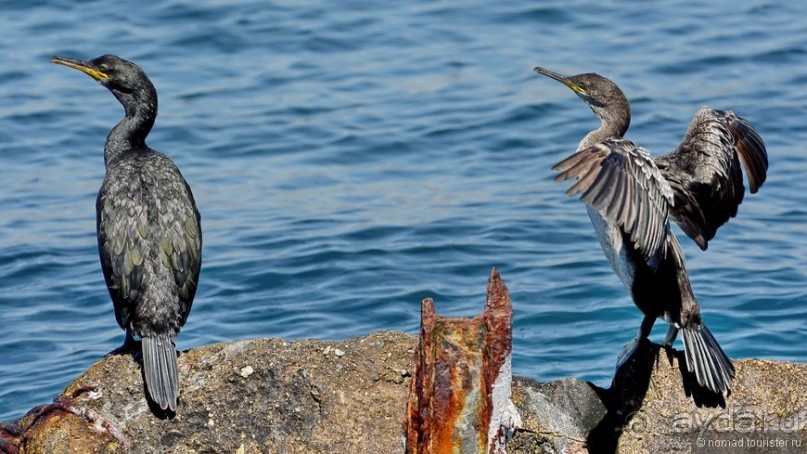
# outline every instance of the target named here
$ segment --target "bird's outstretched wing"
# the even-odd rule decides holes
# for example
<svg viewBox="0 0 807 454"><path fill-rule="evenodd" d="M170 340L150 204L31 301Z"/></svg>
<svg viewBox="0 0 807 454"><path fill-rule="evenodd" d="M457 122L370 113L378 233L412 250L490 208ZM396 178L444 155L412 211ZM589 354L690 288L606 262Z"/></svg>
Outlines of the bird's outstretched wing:
<svg viewBox="0 0 807 454"><path fill-rule="evenodd" d="M655 269L659 261L666 254L666 234L668 213L673 201L673 191L664 179L646 150L625 139L609 139L593 146L579 151L554 166L553 170L561 172L556 178L556 182L576 177L577 181L566 193L570 196L582 193L581 200L601 212L604 217L620 226L644 257L649 266Z"/></svg>
<svg viewBox="0 0 807 454"><path fill-rule="evenodd" d="M701 249L705 250L719 227L735 216L744 195L743 179L740 162L745 169L751 193L755 193L765 180L768 164L766 149L760 136L748 122L732 112L702 108L695 116L678 148L669 154L656 158L655 162L664 178L668 181L673 190L675 198L671 212L672 217L687 235L693 239Z"/></svg>

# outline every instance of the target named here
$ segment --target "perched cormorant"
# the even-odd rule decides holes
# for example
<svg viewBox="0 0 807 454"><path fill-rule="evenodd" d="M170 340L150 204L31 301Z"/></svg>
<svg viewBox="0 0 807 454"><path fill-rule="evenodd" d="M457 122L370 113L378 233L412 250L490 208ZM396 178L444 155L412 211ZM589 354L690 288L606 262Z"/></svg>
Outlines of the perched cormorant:
<svg viewBox="0 0 807 454"><path fill-rule="evenodd" d="M552 170L560 171L557 182L576 177L577 181L567 192L569 196L580 194L603 249L614 271L631 291L634 303L645 315L638 334L625 348L617 365L622 365L633 353L641 340L648 336L657 317L671 323L663 344L670 346L681 329L684 343L688 371L694 371L698 384L716 392L726 394L730 389L734 371L733 365L704 323L685 268L683 251L668 222L671 217L704 251L718 228L735 215L744 195L741 163L745 169L752 194L765 182L768 163L766 149L760 136L747 121L731 112L704 108L698 111L678 147L667 155L651 158L645 149L623 138L630 124L630 106L622 91L610 80L594 73L581 74L567 77L537 66L534 71L562 83L574 91L593 111L601 121L600 127L584 136L575 154L555 165Z"/></svg>
<svg viewBox="0 0 807 454"><path fill-rule="evenodd" d="M141 338L145 383L150 397L163 410L175 411L179 392L175 338L186 321L196 292L201 263L202 236L199 213L189 186L171 159L147 146L145 140L153 125L157 114L157 95L154 87L144 72L136 64L113 55L105 55L89 61L53 57L52 62L74 68L87 74L111 91L124 107L126 117L112 129L107 138L104 153L106 173L96 201L98 247L103 272L114 307L117 322L126 332L125 342L118 351L137 347L136 338Z"/></svg>

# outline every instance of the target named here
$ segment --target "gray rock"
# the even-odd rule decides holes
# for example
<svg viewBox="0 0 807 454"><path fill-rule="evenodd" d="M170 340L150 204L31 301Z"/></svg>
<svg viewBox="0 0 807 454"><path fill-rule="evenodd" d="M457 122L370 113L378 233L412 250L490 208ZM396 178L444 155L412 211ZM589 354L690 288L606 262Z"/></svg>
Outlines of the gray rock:
<svg viewBox="0 0 807 454"><path fill-rule="evenodd" d="M402 430L416 337L394 332L377 332L368 336L340 341L261 339L209 345L180 354L181 394L176 417L157 419L144 400L141 370L131 355L108 356L98 361L66 388L53 404L38 407L18 421L0 426L0 452L49 453L59 452L270 453L361 453L402 452ZM693 378L680 367L681 352L670 353L648 342L641 346L635 358L619 371L610 389L602 389L573 378L546 383L514 377L512 395L525 427L510 440L508 453L654 452L804 452L807 447L807 365L754 359L734 361L738 373L728 398L707 394L693 386ZM345 351L344 356L322 355L328 346Z"/></svg>
<svg viewBox="0 0 807 454"><path fill-rule="evenodd" d="M573 378L569 378L543 383L530 379L517 377L514 381L514 400L524 420L528 422L524 431L510 443L509 450L514 453L523 452L536 452L534 446L541 446L541 452L553 453L574 452L584 449L589 432L597 426L607 414L607 410L592 384Z"/></svg>

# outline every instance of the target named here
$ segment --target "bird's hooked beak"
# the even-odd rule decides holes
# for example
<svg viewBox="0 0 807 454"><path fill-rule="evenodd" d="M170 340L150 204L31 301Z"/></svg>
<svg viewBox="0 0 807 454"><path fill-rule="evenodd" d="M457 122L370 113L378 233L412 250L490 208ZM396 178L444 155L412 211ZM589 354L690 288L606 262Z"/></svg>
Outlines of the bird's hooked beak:
<svg viewBox="0 0 807 454"><path fill-rule="evenodd" d="M590 95L585 86L582 85L572 80L572 78L559 74L542 67L535 67L534 72L551 78L562 83L568 87L593 109L595 108L600 108L604 107L604 103L598 99Z"/></svg>
<svg viewBox="0 0 807 454"><path fill-rule="evenodd" d="M109 78L109 75L101 71L89 62L80 60L71 59L55 56L50 59L52 63L60 64L84 72L97 81L102 81Z"/></svg>
<svg viewBox="0 0 807 454"><path fill-rule="evenodd" d="M538 66L534 68L534 72L551 78L562 83L579 95L585 95L586 93L584 88L576 84L571 80L567 77L549 70L542 67Z"/></svg>

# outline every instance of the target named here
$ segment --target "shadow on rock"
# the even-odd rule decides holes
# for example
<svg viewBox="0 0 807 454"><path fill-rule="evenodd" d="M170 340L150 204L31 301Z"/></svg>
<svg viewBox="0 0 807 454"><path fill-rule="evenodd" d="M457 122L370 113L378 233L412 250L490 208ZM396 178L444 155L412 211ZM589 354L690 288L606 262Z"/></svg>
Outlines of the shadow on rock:
<svg viewBox="0 0 807 454"><path fill-rule="evenodd" d="M654 348L648 340L642 339L635 353L623 366L616 370L611 386L607 389L597 387L597 392L608 411L606 415L589 435L589 453L610 453L615 452L618 441L626 424L630 424L632 418L641 407L646 395L654 369L660 357L658 348Z"/></svg>
<svg viewBox="0 0 807 454"><path fill-rule="evenodd" d="M610 389L594 387L608 410L607 414L591 432L588 439L589 453L611 453L616 451L621 437L625 432L645 431L646 427L645 415L642 411L648 391L654 378L658 381L657 373L660 368L671 370L677 365L681 380L674 380L672 376L666 375L665 386L671 393L676 385L683 388L684 393L699 408L725 408L726 402L723 394L715 393L697 384L694 373L687 370L684 352L662 347L643 339L632 358L616 371ZM653 398L663 397L654 395Z"/></svg>

